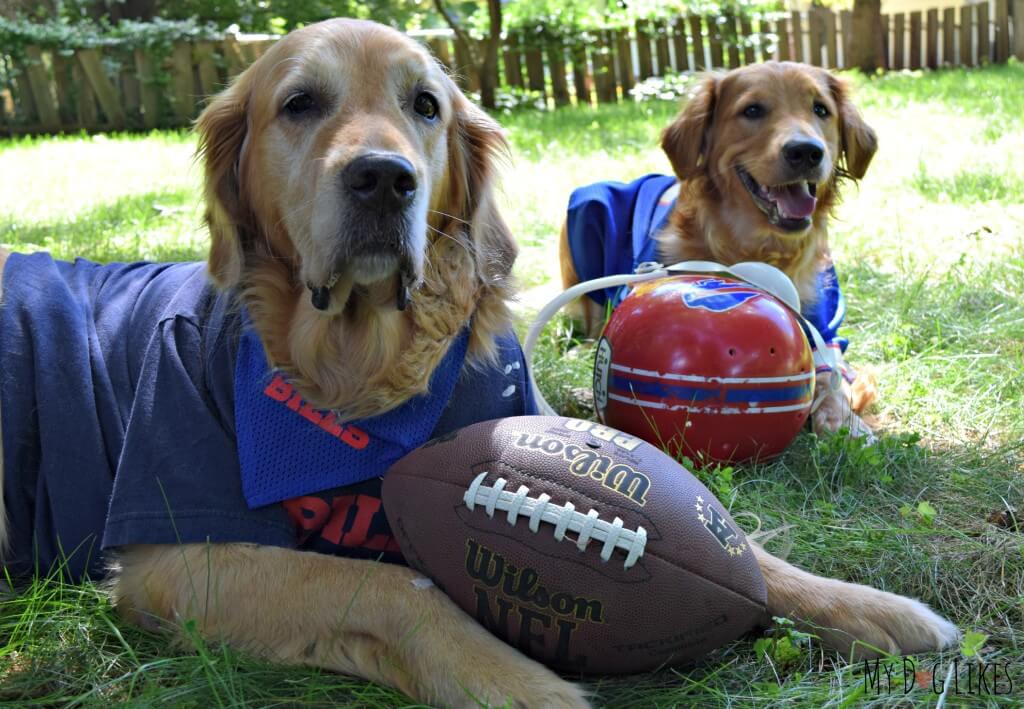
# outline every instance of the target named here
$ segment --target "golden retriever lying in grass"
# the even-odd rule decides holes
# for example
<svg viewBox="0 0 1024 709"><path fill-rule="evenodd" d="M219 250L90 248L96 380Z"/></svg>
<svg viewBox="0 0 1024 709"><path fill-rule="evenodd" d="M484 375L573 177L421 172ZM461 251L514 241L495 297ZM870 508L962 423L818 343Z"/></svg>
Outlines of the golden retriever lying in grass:
<svg viewBox="0 0 1024 709"><path fill-rule="evenodd" d="M876 150L876 137L849 99L847 84L827 71L804 64L768 62L705 78L675 121L664 130L661 143L678 180L673 205L666 222L652 225L651 239L658 241L652 255L665 264L688 260L712 261L728 265L746 261L764 261L781 269L794 281L805 312L823 333L842 307L839 302L825 302L829 290L839 299L827 241L827 225L843 179L862 179ZM816 431L834 432L845 426L856 436L872 434L858 415L878 394L873 376L863 372L826 395L811 417ZM560 252L563 287L608 273L589 262L607 263L610 257L593 253L616 248L630 249L630 238L590 233L571 236L569 228L563 229ZM606 317L603 304L586 297L580 301L585 331L596 337ZM570 204L570 221L589 206L576 194ZM819 368L818 392L828 391L828 376Z"/></svg>
<svg viewBox="0 0 1024 709"><path fill-rule="evenodd" d="M320 667L390 685L421 701L443 705L586 706L586 693L488 633L439 591L401 563L378 563L381 556L400 562L367 480L326 495L313 491L254 509L240 477L234 427L243 425L232 399L244 396L234 359L251 336L267 363L287 376L260 389L275 406L356 450L371 450L371 435L347 422L388 415L425 391L460 340L465 344L465 366L457 372L474 386L506 392L504 358L522 353L501 342L511 323L508 305L515 246L493 202L493 157L505 147L497 124L467 101L424 48L394 31L371 23L337 20L309 26L282 39L207 107L198 123L212 245L207 266L58 264L44 255L0 254L4 277L0 345L4 360L3 398L6 566L23 574L61 564L67 577L103 573L99 539L116 559L108 584L121 615L142 625L175 627L192 620L201 633L276 662ZM916 652L947 646L956 636L955 628L916 601L860 586L812 576L758 549L772 614L792 616L844 651L855 639L891 652ZM442 413L449 426L531 410L526 391L510 399ZM79 429L55 437L48 421L67 415ZM84 328L87 355L73 355L69 344L75 328ZM37 392L53 379L61 392L56 405ZM43 340L48 328L60 346ZM58 349L57 365L44 351Z"/></svg>

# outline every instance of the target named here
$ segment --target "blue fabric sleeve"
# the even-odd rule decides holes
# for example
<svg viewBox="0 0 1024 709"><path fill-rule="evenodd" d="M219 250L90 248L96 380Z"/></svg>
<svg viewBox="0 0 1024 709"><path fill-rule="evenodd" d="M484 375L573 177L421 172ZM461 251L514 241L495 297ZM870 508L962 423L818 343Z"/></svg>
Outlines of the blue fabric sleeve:
<svg viewBox="0 0 1024 709"><path fill-rule="evenodd" d="M221 351L206 352L202 329L194 322L180 315L161 321L145 351L110 504L103 544L104 548L130 544L242 542L289 547L296 546L295 528L280 505L249 511L243 498L231 411L232 349L224 346Z"/></svg>
<svg viewBox="0 0 1024 709"><path fill-rule="evenodd" d="M571 194L567 215L568 244L577 276L582 282L609 275L633 273L640 262L657 260L653 234L660 229L672 208L673 200L665 196L677 180L672 175L647 174L630 183L600 182L577 189ZM614 306L619 303L627 289L618 287L591 292L588 296L602 306L609 302Z"/></svg>
<svg viewBox="0 0 1024 709"><path fill-rule="evenodd" d="M117 458L122 434L115 396L106 370L101 366L104 359L89 302L99 271L93 264L57 263L44 253L28 255L11 254L6 264L0 326L0 393L3 403L4 496L10 534L3 564L16 576L38 571L45 576L59 564L67 576L76 580L87 574L100 577L103 570L99 544L114 473L105 463Z"/></svg>
<svg viewBox="0 0 1024 709"><path fill-rule="evenodd" d="M640 183L602 182L579 188L572 193L569 203L567 217L568 242L574 266L580 282L613 274L631 273L633 269L632 236L632 213ZM589 297L601 305L615 298L617 287L589 293Z"/></svg>

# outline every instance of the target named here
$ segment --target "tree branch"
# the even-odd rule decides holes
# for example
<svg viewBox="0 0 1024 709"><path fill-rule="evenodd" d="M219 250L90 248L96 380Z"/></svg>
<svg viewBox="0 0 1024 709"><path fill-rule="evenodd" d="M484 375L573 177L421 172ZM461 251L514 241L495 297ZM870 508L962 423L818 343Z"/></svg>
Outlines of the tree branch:
<svg viewBox="0 0 1024 709"><path fill-rule="evenodd" d="M434 6L454 32L457 38L465 46L471 61L475 66L479 67L482 63L476 50L475 41L468 33L464 31L459 23L444 4L444 0L434 0Z"/></svg>

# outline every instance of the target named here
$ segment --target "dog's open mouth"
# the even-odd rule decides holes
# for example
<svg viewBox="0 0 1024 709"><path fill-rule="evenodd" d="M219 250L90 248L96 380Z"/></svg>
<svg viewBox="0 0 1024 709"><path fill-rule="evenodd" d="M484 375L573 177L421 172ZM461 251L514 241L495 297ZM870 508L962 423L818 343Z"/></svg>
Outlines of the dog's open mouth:
<svg viewBox="0 0 1024 709"><path fill-rule="evenodd" d="M811 227L811 218L816 206L816 183L803 181L773 186L760 185L743 167L736 167L737 173L750 194L755 204L766 216L771 224L785 231L803 231Z"/></svg>

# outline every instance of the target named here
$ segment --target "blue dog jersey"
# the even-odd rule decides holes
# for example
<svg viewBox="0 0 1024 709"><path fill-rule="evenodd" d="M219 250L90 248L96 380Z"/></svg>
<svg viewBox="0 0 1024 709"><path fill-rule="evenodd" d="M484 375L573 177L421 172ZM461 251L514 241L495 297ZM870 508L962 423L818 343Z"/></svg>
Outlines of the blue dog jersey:
<svg viewBox="0 0 1024 709"><path fill-rule="evenodd" d="M609 275L632 273L640 263L660 260L656 252L655 235L664 228L678 196L678 181L672 176L649 174L631 183L601 182L579 188L572 193L568 206L567 229L570 252L577 275L584 281ZM845 352L847 340L838 336L838 330L845 316L846 308L834 268L831 264L818 278L818 297L815 302L803 304L803 315L820 333L829 346ZM628 291L628 286L591 292L588 296L599 304L617 306Z"/></svg>
<svg viewBox="0 0 1024 709"><path fill-rule="evenodd" d="M4 565L16 575L59 568L68 579L103 576L102 549L131 544L246 542L401 562L380 503L380 471L390 457L425 440L480 420L536 413L519 344L511 333L499 340L500 367L463 366L462 338L449 350L447 382L432 381L443 400L427 402L433 410L430 429L378 441L375 421L341 422L304 405L283 377L267 370L256 394L327 450L351 449L373 455L387 448L383 461L371 461L355 479L326 464L312 476L312 487L271 480L278 492L291 496L282 503L249 507L244 494L236 431L251 424L237 419L234 376L247 325L238 300L211 287L202 264L96 264L85 261L56 262L46 254L11 255L5 268L0 316L0 373L5 501L10 537ZM275 474L285 479L313 463L292 452L272 427L254 429L282 462ZM419 416L421 401L407 414Z"/></svg>

